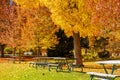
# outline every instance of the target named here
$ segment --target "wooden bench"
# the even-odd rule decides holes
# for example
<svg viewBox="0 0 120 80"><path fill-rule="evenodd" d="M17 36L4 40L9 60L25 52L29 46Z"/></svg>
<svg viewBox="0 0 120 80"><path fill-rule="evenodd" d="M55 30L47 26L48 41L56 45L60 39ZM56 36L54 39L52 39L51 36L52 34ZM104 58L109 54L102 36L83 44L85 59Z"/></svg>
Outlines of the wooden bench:
<svg viewBox="0 0 120 80"><path fill-rule="evenodd" d="M118 77L120 77L120 76L111 74L100 73L96 72L88 72L86 73L90 75L90 80L93 80L94 77L96 77L104 79L113 80Z"/></svg>

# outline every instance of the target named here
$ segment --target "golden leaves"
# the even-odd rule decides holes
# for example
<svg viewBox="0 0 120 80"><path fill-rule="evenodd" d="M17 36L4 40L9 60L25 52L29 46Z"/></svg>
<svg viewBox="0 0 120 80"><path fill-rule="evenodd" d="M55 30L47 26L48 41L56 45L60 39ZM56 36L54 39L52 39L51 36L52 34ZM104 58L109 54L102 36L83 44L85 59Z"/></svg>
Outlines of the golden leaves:
<svg viewBox="0 0 120 80"><path fill-rule="evenodd" d="M41 5L39 2L39 0L12 0L18 4L16 5L19 5L23 8L35 8L39 6L40 5Z"/></svg>
<svg viewBox="0 0 120 80"><path fill-rule="evenodd" d="M87 10L87 9L85 0L46 0L44 1L42 0L51 11L52 13L52 20L56 23L54 24L60 25L63 30L64 28L65 33L68 33L69 35L69 36L73 34L70 34L74 31L75 32L80 32L80 33L85 35L85 37L89 31L89 34L90 34L89 30L87 30L87 27L89 27L92 25L90 24L91 14L89 10Z"/></svg>

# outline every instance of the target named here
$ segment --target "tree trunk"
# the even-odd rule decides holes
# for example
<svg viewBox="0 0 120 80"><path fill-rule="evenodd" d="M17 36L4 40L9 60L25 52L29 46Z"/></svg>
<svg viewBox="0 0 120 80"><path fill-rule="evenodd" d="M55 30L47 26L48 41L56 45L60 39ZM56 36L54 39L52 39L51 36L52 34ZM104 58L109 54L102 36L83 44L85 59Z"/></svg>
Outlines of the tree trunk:
<svg viewBox="0 0 120 80"><path fill-rule="evenodd" d="M4 52L5 44L2 44L0 45L1 49L1 57L4 57Z"/></svg>
<svg viewBox="0 0 120 80"><path fill-rule="evenodd" d="M74 33L73 31L74 44L74 56L76 59L75 64L79 65L83 65L82 57L81 52L80 39L79 33Z"/></svg>

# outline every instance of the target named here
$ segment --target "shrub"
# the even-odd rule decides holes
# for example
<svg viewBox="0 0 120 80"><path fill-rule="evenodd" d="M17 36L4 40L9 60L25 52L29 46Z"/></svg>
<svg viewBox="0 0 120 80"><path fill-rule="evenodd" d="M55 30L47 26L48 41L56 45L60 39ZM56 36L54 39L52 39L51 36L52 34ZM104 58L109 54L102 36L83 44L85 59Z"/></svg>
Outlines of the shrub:
<svg viewBox="0 0 120 80"><path fill-rule="evenodd" d="M109 51L105 50L104 51L98 52L98 53L99 58L106 59L104 58L109 58L111 55Z"/></svg>

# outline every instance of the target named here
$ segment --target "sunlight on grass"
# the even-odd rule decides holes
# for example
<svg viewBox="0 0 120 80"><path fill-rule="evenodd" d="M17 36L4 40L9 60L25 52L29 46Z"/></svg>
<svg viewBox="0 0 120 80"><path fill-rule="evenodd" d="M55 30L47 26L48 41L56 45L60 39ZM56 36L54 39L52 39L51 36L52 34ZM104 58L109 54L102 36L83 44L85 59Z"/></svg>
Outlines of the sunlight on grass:
<svg viewBox="0 0 120 80"><path fill-rule="evenodd" d="M1 67L0 65L0 71L1 75L0 76L0 80L89 80L89 76L83 73L75 72L69 72L71 73L65 72L57 72L53 69L52 71L48 71L48 69L39 68L36 70L35 68L27 66L29 65L27 64L20 64L4 63L0 63Z"/></svg>
<svg viewBox="0 0 120 80"><path fill-rule="evenodd" d="M32 68L34 67L28 67L30 66L26 63L27 64L23 63L21 64L5 63L0 63L0 80L89 80L89 75L85 74L86 73L74 72L56 72L55 69L54 69L50 71L49 72L47 67L44 69L40 67L38 69ZM90 71L103 71L102 69L98 69L84 68L84 70L85 72ZM114 80L118 80L120 79L116 79ZM95 80L94 78L93 80Z"/></svg>

